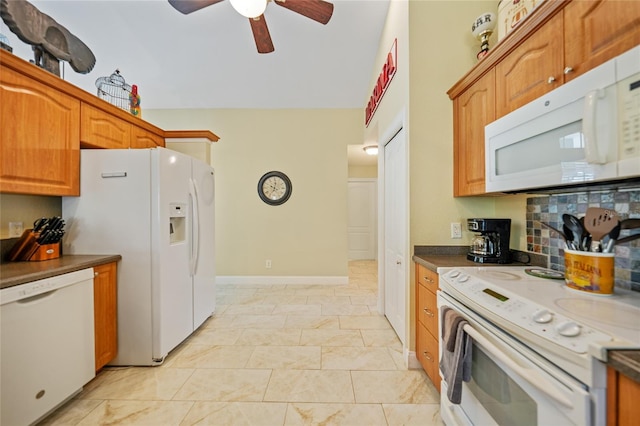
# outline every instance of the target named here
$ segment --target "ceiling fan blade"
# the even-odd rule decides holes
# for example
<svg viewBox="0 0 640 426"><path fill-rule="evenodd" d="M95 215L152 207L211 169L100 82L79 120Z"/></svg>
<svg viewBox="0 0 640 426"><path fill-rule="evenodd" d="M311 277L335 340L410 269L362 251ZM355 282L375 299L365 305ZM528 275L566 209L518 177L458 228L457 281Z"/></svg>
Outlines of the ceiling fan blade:
<svg viewBox="0 0 640 426"><path fill-rule="evenodd" d="M169 2L175 9L184 14L188 14L206 7L213 4L223 1L224 0L168 0Z"/></svg>
<svg viewBox="0 0 640 426"><path fill-rule="evenodd" d="M255 18L249 18L249 20L258 52L261 53L269 53L274 51L274 47L269 32L264 15L260 15L259 17Z"/></svg>
<svg viewBox="0 0 640 426"><path fill-rule="evenodd" d="M298 13L322 24L327 24L332 16L334 5L326 1L320 0L275 0L274 2L280 6L281 6Z"/></svg>

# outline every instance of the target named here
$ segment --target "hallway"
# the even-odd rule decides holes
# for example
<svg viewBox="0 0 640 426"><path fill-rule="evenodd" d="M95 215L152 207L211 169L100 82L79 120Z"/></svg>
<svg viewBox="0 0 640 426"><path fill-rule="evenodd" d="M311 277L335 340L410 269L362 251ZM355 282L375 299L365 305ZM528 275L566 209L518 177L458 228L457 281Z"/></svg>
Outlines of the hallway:
<svg viewBox="0 0 640 426"><path fill-rule="evenodd" d="M285 425L441 425L438 394L422 370L406 370L402 361L402 346L386 319L377 313L377 267L375 261L352 261L349 265L349 284L340 286L328 285L219 285L217 296L217 312L203 326L171 353L161 367L107 367L77 396L41 423L47 425Z"/></svg>

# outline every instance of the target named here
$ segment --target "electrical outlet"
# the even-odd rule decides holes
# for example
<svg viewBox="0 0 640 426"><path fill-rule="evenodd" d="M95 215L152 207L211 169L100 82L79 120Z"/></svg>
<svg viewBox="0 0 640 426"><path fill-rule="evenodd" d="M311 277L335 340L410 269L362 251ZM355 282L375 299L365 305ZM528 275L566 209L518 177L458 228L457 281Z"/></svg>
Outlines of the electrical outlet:
<svg viewBox="0 0 640 426"><path fill-rule="evenodd" d="M13 238L21 236L23 232L23 222L9 222L9 238Z"/></svg>
<svg viewBox="0 0 640 426"><path fill-rule="evenodd" d="M272 267L272 263L271 259L267 259L265 263L265 267L268 269L271 269Z"/></svg>
<svg viewBox="0 0 640 426"><path fill-rule="evenodd" d="M454 239L461 239L462 237L462 232L461 223L452 223L450 224L451 238Z"/></svg>

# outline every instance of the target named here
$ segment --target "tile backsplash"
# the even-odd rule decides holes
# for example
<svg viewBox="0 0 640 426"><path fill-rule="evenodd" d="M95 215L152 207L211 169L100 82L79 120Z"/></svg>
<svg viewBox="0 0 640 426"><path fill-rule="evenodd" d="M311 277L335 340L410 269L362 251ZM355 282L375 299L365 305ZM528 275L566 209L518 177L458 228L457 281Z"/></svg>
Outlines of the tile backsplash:
<svg viewBox="0 0 640 426"><path fill-rule="evenodd" d="M562 214L568 213L580 218L584 216L589 207L599 207L615 210L621 219L634 218L640 218L640 189L633 190L581 192L579 193L538 196L527 198L526 226L527 230L527 251L547 255L549 259L549 268L564 271L564 240L557 233L542 226L539 222L543 222L557 229L562 230ZM628 243L615 246L615 286L640 292L640 239ZM640 232L639 229L621 231L619 238Z"/></svg>

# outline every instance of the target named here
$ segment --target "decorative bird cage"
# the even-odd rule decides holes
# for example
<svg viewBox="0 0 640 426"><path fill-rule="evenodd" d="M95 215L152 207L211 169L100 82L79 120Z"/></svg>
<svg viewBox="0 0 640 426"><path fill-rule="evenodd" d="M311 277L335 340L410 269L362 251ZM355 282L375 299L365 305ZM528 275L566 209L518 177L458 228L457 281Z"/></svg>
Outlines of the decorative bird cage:
<svg viewBox="0 0 640 426"><path fill-rule="evenodd" d="M129 111L130 105L129 97L131 93L132 87L128 84L126 84L125 80L117 68L109 77L101 77L96 80L97 92L98 97L124 110Z"/></svg>

